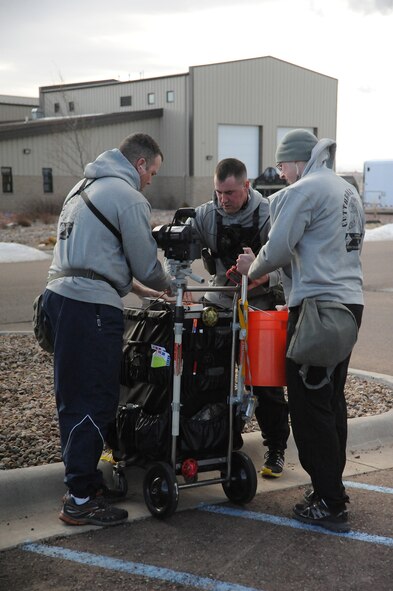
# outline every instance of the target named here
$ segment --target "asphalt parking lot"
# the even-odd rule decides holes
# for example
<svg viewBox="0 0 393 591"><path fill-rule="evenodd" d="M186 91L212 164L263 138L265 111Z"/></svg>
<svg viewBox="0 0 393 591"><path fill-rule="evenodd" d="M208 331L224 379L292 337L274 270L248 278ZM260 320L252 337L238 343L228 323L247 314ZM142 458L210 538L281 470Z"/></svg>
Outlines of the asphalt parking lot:
<svg viewBox="0 0 393 591"><path fill-rule="evenodd" d="M393 510L393 468L353 476L345 482L351 499L351 533L335 534L322 529L301 524L292 519L291 508L301 497L304 486L259 493L248 506L242 507L227 503L204 504L194 509L176 512L170 519L163 521L148 517L117 527L93 530L25 544L0 554L0 589L43 591L53 587L58 591L75 588L79 591L97 589L136 590L189 590L196 589L222 591L331 591L364 590L391 591L393 587L393 524L391 517Z"/></svg>

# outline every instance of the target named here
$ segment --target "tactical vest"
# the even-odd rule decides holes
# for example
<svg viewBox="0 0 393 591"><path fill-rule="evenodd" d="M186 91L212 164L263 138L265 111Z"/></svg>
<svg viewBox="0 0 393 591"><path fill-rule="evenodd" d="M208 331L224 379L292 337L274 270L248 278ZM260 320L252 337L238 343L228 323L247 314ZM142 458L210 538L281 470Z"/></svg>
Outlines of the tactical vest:
<svg viewBox="0 0 393 591"><path fill-rule="evenodd" d="M259 226L259 206L253 211L253 223L251 227L245 227L240 224L223 225L222 215L216 214L217 226L217 233L216 252L212 252L213 257L221 259L224 265L228 269L234 265L239 254L243 253L243 247L250 247L256 256L261 247L260 233L262 229ZM267 218L262 227L266 224L269 218Z"/></svg>

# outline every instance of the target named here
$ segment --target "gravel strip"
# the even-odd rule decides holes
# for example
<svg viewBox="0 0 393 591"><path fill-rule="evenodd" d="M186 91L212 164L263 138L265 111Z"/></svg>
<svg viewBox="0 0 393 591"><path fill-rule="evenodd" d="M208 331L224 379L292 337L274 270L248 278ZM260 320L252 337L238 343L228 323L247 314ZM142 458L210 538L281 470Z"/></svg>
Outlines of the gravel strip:
<svg viewBox="0 0 393 591"><path fill-rule="evenodd" d="M58 427L53 389L52 356L41 350L33 335L0 335L0 421L1 425L0 440L0 469L10 469L47 464L61 461ZM348 414L349 418L380 414L393 408L393 390L385 385L349 375L346 392L348 405ZM245 427L245 432L259 430L254 419Z"/></svg>

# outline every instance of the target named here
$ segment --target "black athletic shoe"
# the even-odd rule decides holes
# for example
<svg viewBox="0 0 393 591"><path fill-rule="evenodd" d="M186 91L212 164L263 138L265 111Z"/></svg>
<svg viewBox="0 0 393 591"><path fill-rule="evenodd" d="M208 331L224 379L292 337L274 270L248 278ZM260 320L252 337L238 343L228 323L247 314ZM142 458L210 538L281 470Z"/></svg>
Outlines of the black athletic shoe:
<svg viewBox="0 0 393 591"><path fill-rule="evenodd" d="M99 497L91 499L85 503L77 505L71 495L68 492L63 499L63 507L60 513L59 518L66 523L70 525L92 525L103 526L116 525L121 523L128 518L128 512L122 509L110 506L106 503L103 497Z"/></svg>
<svg viewBox="0 0 393 591"><path fill-rule="evenodd" d="M331 531L343 533L346 533L350 531L350 527L348 523L348 511L345 509L337 513L331 511L323 500L319 500L311 504L305 506L304 504L295 505L293 509L295 515L295 519L307 524L319 526Z"/></svg>
<svg viewBox="0 0 393 591"><path fill-rule="evenodd" d="M313 488L308 488L304 493L303 497L304 501L295 505L295 507L298 511L302 511L308 507L309 506L320 500L318 495L315 492Z"/></svg>
<svg viewBox="0 0 393 591"><path fill-rule="evenodd" d="M285 461L285 455L283 450L270 449L264 454L265 462L260 472L263 477L272 478L277 478L282 476L283 469Z"/></svg>

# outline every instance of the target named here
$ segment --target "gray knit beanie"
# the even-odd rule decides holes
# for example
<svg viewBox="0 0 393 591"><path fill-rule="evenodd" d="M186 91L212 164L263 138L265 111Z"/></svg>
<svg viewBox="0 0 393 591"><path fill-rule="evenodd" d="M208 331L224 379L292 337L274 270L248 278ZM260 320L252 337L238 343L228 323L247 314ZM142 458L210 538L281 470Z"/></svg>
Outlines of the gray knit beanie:
<svg viewBox="0 0 393 591"><path fill-rule="evenodd" d="M312 150L318 141L314 134L304 129L296 129L286 133L278 147L276 153L276 163L302 161L306 162L310 159Z"/></svg>

